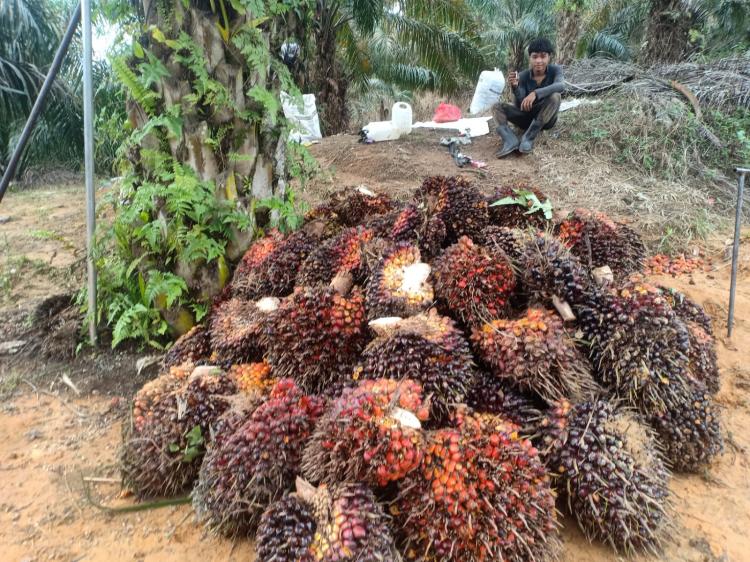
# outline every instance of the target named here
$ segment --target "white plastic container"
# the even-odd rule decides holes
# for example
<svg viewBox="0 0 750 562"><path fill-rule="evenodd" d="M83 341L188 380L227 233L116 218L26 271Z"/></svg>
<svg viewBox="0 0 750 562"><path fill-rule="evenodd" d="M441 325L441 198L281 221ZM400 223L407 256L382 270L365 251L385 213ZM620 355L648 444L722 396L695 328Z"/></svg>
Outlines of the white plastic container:
<svg viewBox="0 0 750 562"><path fill-rule="evenodd" d="M380 122L369 122L363 129L368 139L376 142L399 139L402 133L397 129L392 121L384 121Z"/></svg>
<svg viewBox="0 0 750 562"><path fill-rule="evenodd" d="M491 71L483 71L480 75L470 107L470 114L475 115L487 112L498 102L505 86L505 81L503 72L496 68Z"/></svg>
<svg viewBox="0 0 750 562"><path fill-rule="evenodd" d="M405 102L398 102L393 105L391 113L391 119L395 127L402 135L406 135L411 132L413 115L411 105Z"/></svg>

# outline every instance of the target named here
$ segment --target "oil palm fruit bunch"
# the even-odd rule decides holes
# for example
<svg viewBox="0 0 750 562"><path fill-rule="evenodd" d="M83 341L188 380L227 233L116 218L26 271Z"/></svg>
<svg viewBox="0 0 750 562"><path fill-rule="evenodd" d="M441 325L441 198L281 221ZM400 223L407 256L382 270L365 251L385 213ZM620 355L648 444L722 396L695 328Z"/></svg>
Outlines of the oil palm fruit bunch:
<svg viewBox="0 0 750 562"><path fill-rule="evenodd" d="M720 376L718 368L718 360L716 352L716 343L714 337L707 332L702 325L692 321L687 321L686 324L688 330L690 345L689 356L689 368L691 377L695 379L705 386L706 390L712 394L718 393L720 386Z"/></svg>
<svg viewBox="0 0 750 562"><path fill-rule="evenodd" d="M659 286L662 291L664 296L674 311L677 316L685 322L694 322L701 326L707 334L713 336L712 320L702 307L686 295L675 289Z"/></svg>
<svg viewBox="0 0 750 562"><path fill-rule="evenodd" d="M303 222L303 228L309 231L314 232L322 238L329 238L339 233L344 227L343 222L333 207L330 203L323 203L310 210L305 214Z"/></svg>
<svg viewBox="0 0 750 562"><path fill-rule="evenodd" d="M470 237L478 236L489 223L489 216L487 202L477 187L468 180L462 177L431 176L424 179L420 188L416 191L414 200L419 207L426 210L429 216L437 216L446 226L446 243L455 243L461 236L466 235Z"/></svg>
<svg viewBox="0 0 750 562"><path fill-rule="evenodd" d="M216 447L212 447L204 460L193 496L193 503L198 515L213 529L230 536L253 532L264 509L291 488L298 473L303 448L324 408L324 400L306 394L290 379L282 379L275 385L266 401L260 405L238 429Z"/></svg>
<svg viewBox="0 0 750 562"><path fill-rule="evenodd" d="M314 562L311 546L314 539L317 527L314 506L293 494L289 494L269 505L261 516L256 535L255 545L259 562Z"/></svg>
<svg viewBox="0 0 750 562"><path fill-rule="evenodd" d="M473 410L480 414L484 413L498 416L509 421L518 426L522 434L530 434L534 432L535 423L539 418L540 413L535 401L509 386L505 381L491 373L481 370L477 374L466 398L466 404Z"/></svg>
<svg viewBox="0 0 750 562"><path fill-rule="evenodd" d="M594 385L587 360L579 352L574 341L564 328L562 320L555 312L539 307L530 307L520 318L507 320L503 319L494 320L473 329L471 339L478 356L494 376L523 391L533 392L549 403L562 398L579 399L594 390Z"/></svg>
<svg viewBox="0 0 750 562"><path fill-rule="evenodd" d="M357 387L345 390L341 396L330 405L316 426L313 436L307 444L303 460L303 474L309 481L330 484L343 481L355 481L382 487L400 480L420 464L422 439L421 422L427 420L429 413L428 406L422 402L422 390L419 384L406 380L379 379L362 381Z"/></svg>
<svg viewBox="0 0 750 562"><path fill-rule="evenodd" d="M361 227L352 227L345 229L335 236L325 241L312 251L302 263L297 274L296 281L297 286L315 287L319 285L328 285L337 274L348 272L358 281L362 280L368 273L363 263L363 245L374 238L374 231Z"/></svg>
<svg viewBox="0 0 750 562"><path fill-rule="evenodd" d="M233 295L243 297L249 300L256 300L266 297L283 297L288 295L293 291L298 269L306 258L320 242L321 237L302 229L281 238L276 234L268 235L260 241L271 238L272 242L263 247L262 260L259 252L253 252L254 245L248 251L253 259L243 259L234 276L232 284Z"/></svg>
<svg viewBox="0 0 750 562"><path fill-rule="evenodd" d="M572 406L568 403L549 411L549 423L542 429L548 448L547 464L560 478L559 488L563 490L570 511L589 540L607 543L617 551L625 554L646 553L657 553L666 530L670 527L669 474L660 458L657 444L651 431L630 414L617 410L609 401L594 400Z"/></svg>
<svg viewBox="0 0 750 562"><path fill-rule="evenodd" d="M231 285L239 287L247 284L248 291L252 289L256 277L262 269L264 263L282 244L284 240L284 235L276 229L271 229L263 236L255 240L249 247L237 265L234 272ZM248 294L246 298L253 299L262 297Z"/></svg>
<svg viewBox="0 0 750 562"><path fill-rule="evenodd" d="M701 384L694 384L689 388L684 390L684 399L670 403L665 411L649 418L649 422L656 432L663 450L663 454L673 470L681 472L699 472L707 467L710 463L723 449L723 438L720 425L719 408L713 402L710 394Z"/></svg>
<svg viewBox="0 0 750 562"><path fill-rule="evenodd" d="M163 370L188 362L196 364L208 360L212 353L210 339L210 334L206 327L202 325L195 325L187 332L178 338L165 355L162 365Z"/></svg>
<svg viewBox="0 0 750 562"><path fill-rule="evenodd" d="M400 528L403 554L409 560L473 562L500 560L517 562L554 559L558 547L555 497L548 474L531 442L518 436L516 426L502 418L486 415L478 416L459 410L453 426L428 433L425 454L420 469L407 475L399 487L399 495L391 509Z"/></svg>
<svg viewBox="0 0 750 562"><path fill-rule="evenodd" d="M230 367L228 372L228 376L233 379L240 393L252 395L259 394L263 395L268 394L278 381L272 374L272 370L270 364L264 360L260 362L237 364Z"/></svg>
<svg viewBox="0 0 750 562"><path fill-rule="evenodd" d="M467 326L473 326L505 315L509 312L510 300L516 285L516 278L511 262L502 251L494 251L476 244L469 238L464 236L455 244L446 249L434 263L432 276L436 296L443 307Z"/></svg>
<svg viewBox="0 0 750 562"><path fill-rule="evenodd" d="M534 197L541 205L550 199L537 188L524 181L518 181L496 188L492 196L488 197L488 204L490 224L500 227L504 227L522 229L531 228L538 230L546 228L549 222L545 217L544 211L533 209ZM499 201L504 201L503 205L494 205Z"/></svg>
<svg viewBox="0 0 750 562"><path fill-rule="evenodd" d="M411 203L406 206L395 215L389 230L384 237L395 242L410 242L418 245L424 258L431 259L436 257L441 251L447 236L447 230L444 222L437 214L429 214L426 209L421 209L415 204Z"/></svg>
<svg viewBox="0 0 750 562"><path fill-rule="evenodd" d="M476 241L489 249L502 251L513 263L517 263L523 253L524 243L528 236L521 230L512 228L493 225L491 224L482 230L481 234Z"/></svg>
<svg viewBox="0 0 750 562"><path fill-rule="evenodd" d="M422 385L425 400L429 400L431 405L431 421L438 422L448 413L449 405L463 403L473 379L473 361L469 346L461 332L450 318L441 316L432 310L427 313L403 319L395 317L375 320L369 323L378 336L363 350L360 364L353 375L361 379L410 379Z"/></svg>
<svg viewBox="0 0 750 562"><path fill-rule="evenodd" d="M427 309L432 304L434 295L432 287L428 280L431 266L421 261L421 255L418 248L408 243L399 243L392 246L382 254L368 282L366 294L366 308L370 319L386 316L410 316Z"/></svg>
<svg viewBox="0 0 750 562"><path fill-rule="evenodd" d="M400 562L400 557L395 548L387 517L371 491L365 485L354 483L341 483L315 488L298 478L296 494L270 506L261 520L256 538L256 546L260 560L287 562Z"/></svg>
<svg viewBox="0 0 750 562"><path fill-rule="evenodd" d="M265 332L266 358L278 377L292 377L309 391L318 392L333 382L344 372L349 372L369 339L366 321L365 300L360 290L355 288L345 296L333 288L299 288L278 307L268 318Z"/></svg>
<svg viewBox="0 0 750 562"><path fill-rule="evenodd" d="M642 281L634 280L619 288L601 294L587 304L577 307L578 324L591 346L591 354L598 378L619 397L638 409L640 413L647 417L664 411L669 403L682 401L682 392L688 383L688 375L690 343L687 327L677 317L659 289Z"/></svg>
<svg viewBox="0 0 750 562"><path fill-rule="evenodd" d="M351 189L341 190L331 195L328 203L345 226L356 226L373 216L385 214L395 209L396 205L394 201L386 195L376 193L362 186Z"/></svg>
<svg viewBox="0 0 750 562"><path fill-rule="evenodd" d="M547 304L557 299L567 302L573 307L596 298L596 289L590 275L581 263L559 240L548 234L537 233L522 238L522 250L518 260L521 284L532 300Z"/></svg>
<svg viewBox="0 0 750 562"><path fill-rule="evenodd" d="M645 257L645 247L639 235L626 224L613 220L604 213L590 211L586 209L576 209L557 225L556 232L561 241L580 259L594 268L608 265L612 270L616 279L624 279L629 275L643 270L643 261Z"/></svg>
<svg viewBox="0 0 750 562"><path fill-rule="evenodd" d="M218 369L209 367L197 367L189 376L183 377L187 367L176 374L173 367L173 373L149 383L136 395L131 422L123 425L123 441L120 451L121 468L124 486L140 498L176 495L190 488L197 477L206 441L209 439L210 427L230 406L229 397L237 392L233 381Z"/></svg>
<svg viewBox="0 0 750 562"><path fill-rule="evenodd" d="M212 361L217 364L228 365L258 361L262 359L265 350L262 340L265 323L270 314L279 307L279 298L267 297L254 302L236 296L221 302L212 309L209 321L209 330L213 352Z"/></svg>

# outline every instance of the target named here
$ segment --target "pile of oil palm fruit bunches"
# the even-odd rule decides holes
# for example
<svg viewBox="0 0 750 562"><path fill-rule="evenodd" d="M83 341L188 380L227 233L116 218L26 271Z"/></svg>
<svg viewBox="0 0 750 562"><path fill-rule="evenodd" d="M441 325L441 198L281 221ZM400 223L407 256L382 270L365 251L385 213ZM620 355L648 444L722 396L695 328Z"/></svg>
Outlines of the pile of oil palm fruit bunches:
<svg viewBox="0 0 750 562"><path fill-rule="evenodd" d="M711 321L702 308L679 292L649 283L639 274L646 250L632 228L603 214L581 209L551 220L535 206L507 201L547 200L535 187L504 186L488 197L463 177L427 177L406 204L362 188L343 190L309 213L300 229L286 235L272 230L252 244L203 323L180 338L166 355L161 375L138 391L124 431L121 458L125 485L140 499L190 493L197 517L216 533L253 540L259 561L545 561L560 556L562 514L568 511L588 539L605 543L619 554L658 553L674 519L669 487L672 472L703 472L724 447L714 395L720 384Z"/></svg>

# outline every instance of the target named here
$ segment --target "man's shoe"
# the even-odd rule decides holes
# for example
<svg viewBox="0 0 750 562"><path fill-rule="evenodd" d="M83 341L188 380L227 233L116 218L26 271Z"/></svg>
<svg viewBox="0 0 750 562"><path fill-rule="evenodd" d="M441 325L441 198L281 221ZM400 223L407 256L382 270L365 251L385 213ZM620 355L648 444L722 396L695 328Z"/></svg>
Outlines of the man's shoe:
<svg viewBox="0 0 750 562"><path fill-rule="evenodd" d="M503 141L503 145L495 154L496 158L501 158L515 151L519 146L519 139L506 123L497 127L496 131Z"/></svg>
<svg viewBox="0 0 750 562"><path fill-rule="evenodd" d="M542 123L536 119L534 119L522 138L519 145L518 149L520 153L525 154L531 153L533 150L535 140L542 128Z"/></svg>

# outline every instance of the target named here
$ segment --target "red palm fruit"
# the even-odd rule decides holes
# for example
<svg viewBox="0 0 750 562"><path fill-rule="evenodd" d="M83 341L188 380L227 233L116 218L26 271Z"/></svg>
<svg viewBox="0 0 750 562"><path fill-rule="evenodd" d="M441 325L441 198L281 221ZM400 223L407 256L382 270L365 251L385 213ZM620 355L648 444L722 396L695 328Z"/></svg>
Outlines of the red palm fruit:
<svg viewBox="0 0 750 562"><path fill-rule="evenodd" d="M623 554L657 553L671 522L669 514L669 474L659 456L659 449L651 431L630 414L616 411L611 403L602 401L591 401L573 406L564 402L549 413L549 421L541 430L547 453L546 462L560 477L560 489L565 491L568 508L589 540L607 543Z"/></svg>
<svg viewBox="0 0 750 562"><path fill-rule="evenodd" d="M266 321L271 313L278 308L280 302L278 298L272 297L265 298L255 302L247 300L242 297L233 297L220 303L212 309L209 321L209 330L213 352L212 361L218 364L227 365L258 361L262 359L265 349L262 338Z"/></svg>
<svg viewBox="0 0 750 562"><path fill-rule="evenodd" d="M550 479L531 442L518 436L514 425L498 417L487 415L477 416L459 409L454 420L455 426L428 433L425 455L419 470L408 474L400 486L399 496L391 507L400 531L403 552L409 560L434 561L479 562L497 560L512 562L554 559L559 546L554 493L550 484Z"/></svg>
<svg viewBox="0 0 750 562"><path fill-rule="evenodd" d="M536 230L544 230L549 223L542 211L530 212L532 203L526 197L526 204L493 205L495 202L510 198L522 201L525 194L533 194L542 205L549 199L543 192L526 181L517 181L495 189L493 195L487 198L490 224L499 227L525 229L530 227Z"/></svg>
<svg viewBox="0 0 750 562"><path fill-rule="evenodd" d="M231 285L232 295L242 297L247 300L257 300L264 297L281 297L289 295L293 291L298 269L306 258L320 242L320 237L306 230L299 230L283 238L277 232L260 240L271 240L260 243L261 247L256 251L254 245L249 249L236 271Z"/></svg>
<svg viewBox="0 0 750 562"><path fill-rule="evenodd" d="M388 379L362 381L357 387L345 390L341 396L332 402L316 426L315 433L307 445L303 460L303 474L310 481L331 484L343 481L357 481L381 487L401 479L418 466L421 459L422 438L420 421L425 421L428 416L428 406L423 404L421 385L408 380L399 382Z"/></svg>
<svg viewBox="0 0 750 562"><path fill-rule="evenodd" d="M437 216L446 226L446 243L454 243L462 236L466 235L470 237L478 236L489 223L489 216L487 202L479 190L467 178L459 177L432 176L424 179L421 187L415 194L415 201L418 206L426 210L429 216Z"/></svg>
<svg viewBox="0 0 750 562"><path fill-rule="evenodd" d="M451 319L431 312L404 319L396 318L377 319L369 324L379 335L363 350L360 367L353 376L366 379L410 379L420 384L431 405L431 421L438 423L447 414L450 405L464 402L467 391L473 380L473 360L468 344Z"/></svg>
<svg viewBox="0 0 750 562"><path fill-rule="evenodd" d="M349 372L369 339L363 295L356 287L348 296L343 296L330 287L313 289L301 288L282 302L279 308L271 314L266 324L265 338L266 358L279 377L292 377L310 391L320 391L338 378L341 373Z"/></svg>
<svg viewBox="0 0 750 562"><path fill-rule="evenodd" d="M173 369L172 373L148 384L139 392L134 401L133 417L130 422L123 425L123 442L119 452L124 486L140 498L176 495L189 489L197 477L206 442L211 438L211 425L231 407L230 399L237 389L233 381L218 369L211 367L199 367L193 370L189 366L182 369ZM193 371L188 377L184 376L187 370Z"/></svg>
<svg viewBox="0 0 750 562"><path fill-rule="evenodd" d="M562 320L556 313L539 307L531 307L520 318L509 320L495 320L473 329L471 338L476 353L495 376L522 390L534 392L548 403L563 398L579 399L591 392L595 387L588 363L578 350L573 339L564 328Z"/></svg>
<svg viewBox="0 0 750 562"><path fill-rule="evenodd" d="M300 266L296 280L297 285L311 287L329 284L336 275L343 273L351 273L355 280L361 280L366 276L367 272L363 262L363 246L374 238L374 231L361 227L352 227L344 230L339 234L325 241L309 254Z"/></svg>
<svg viewBox="0 0 750 562"><path fill-rule="evenodd" d="M586 209L577 209L557 225L556 232L561 241L580 259L592 269L608 265L614 273L616 280L621 280L633 273L642 271L645 257L645 247L639 235L626 224L613 220L604 213L590 211Z"/></svg>
<svg viewBox="0 0 750 562"><path fill-rule="evenodd" d="M276 385L269 396L234 433L208 452L201 467L198 482L193 493L193 503L197 513L211 528L227 535L238 535L254 531L264 509L291 488L298 473L303 448L324 408L324 400L306 395L289 379L282 379Z"/></svg>
<svg viewBox="0 0 750 562"><path fill-rule="evenodd" d="M212 353L210 341L210 335L206 327L202 325L195 325L187 332L178 338L166 354L162 363L162 368L165 369L188 362L197 363L208 360Z"/></svg>
<svg viewBox="0 0 750 562"><path fill-rule="evenodd" d="M462 237L457 243L445 250L441 256L435 261L432 275L436 296L445 309L466 325L473 326L505 315L509 312L510 300L516 285L516 279L511 262L503 252L490 250L474 243L467 237Z"/></svg>
<svg viewBox="0 0 750 562"><path fill-rule="evenodd" d="M366 296L366 305L369 319L387 316L411 316L429 308L433 300L433 290L428 281L431 267L422 261L418 248L407 243L401 243L392 246L383 253L368 282Z"/></svg>
<svg viewBox="0 0 750 562"><path fill-rule="evenodd" d="M265 361L245 364L238 364L231 366L228 372L228 376L234 380L239 392L246 394L267 394L278 381L278 379L272 376L272 370L270 364Z"/></svg>

